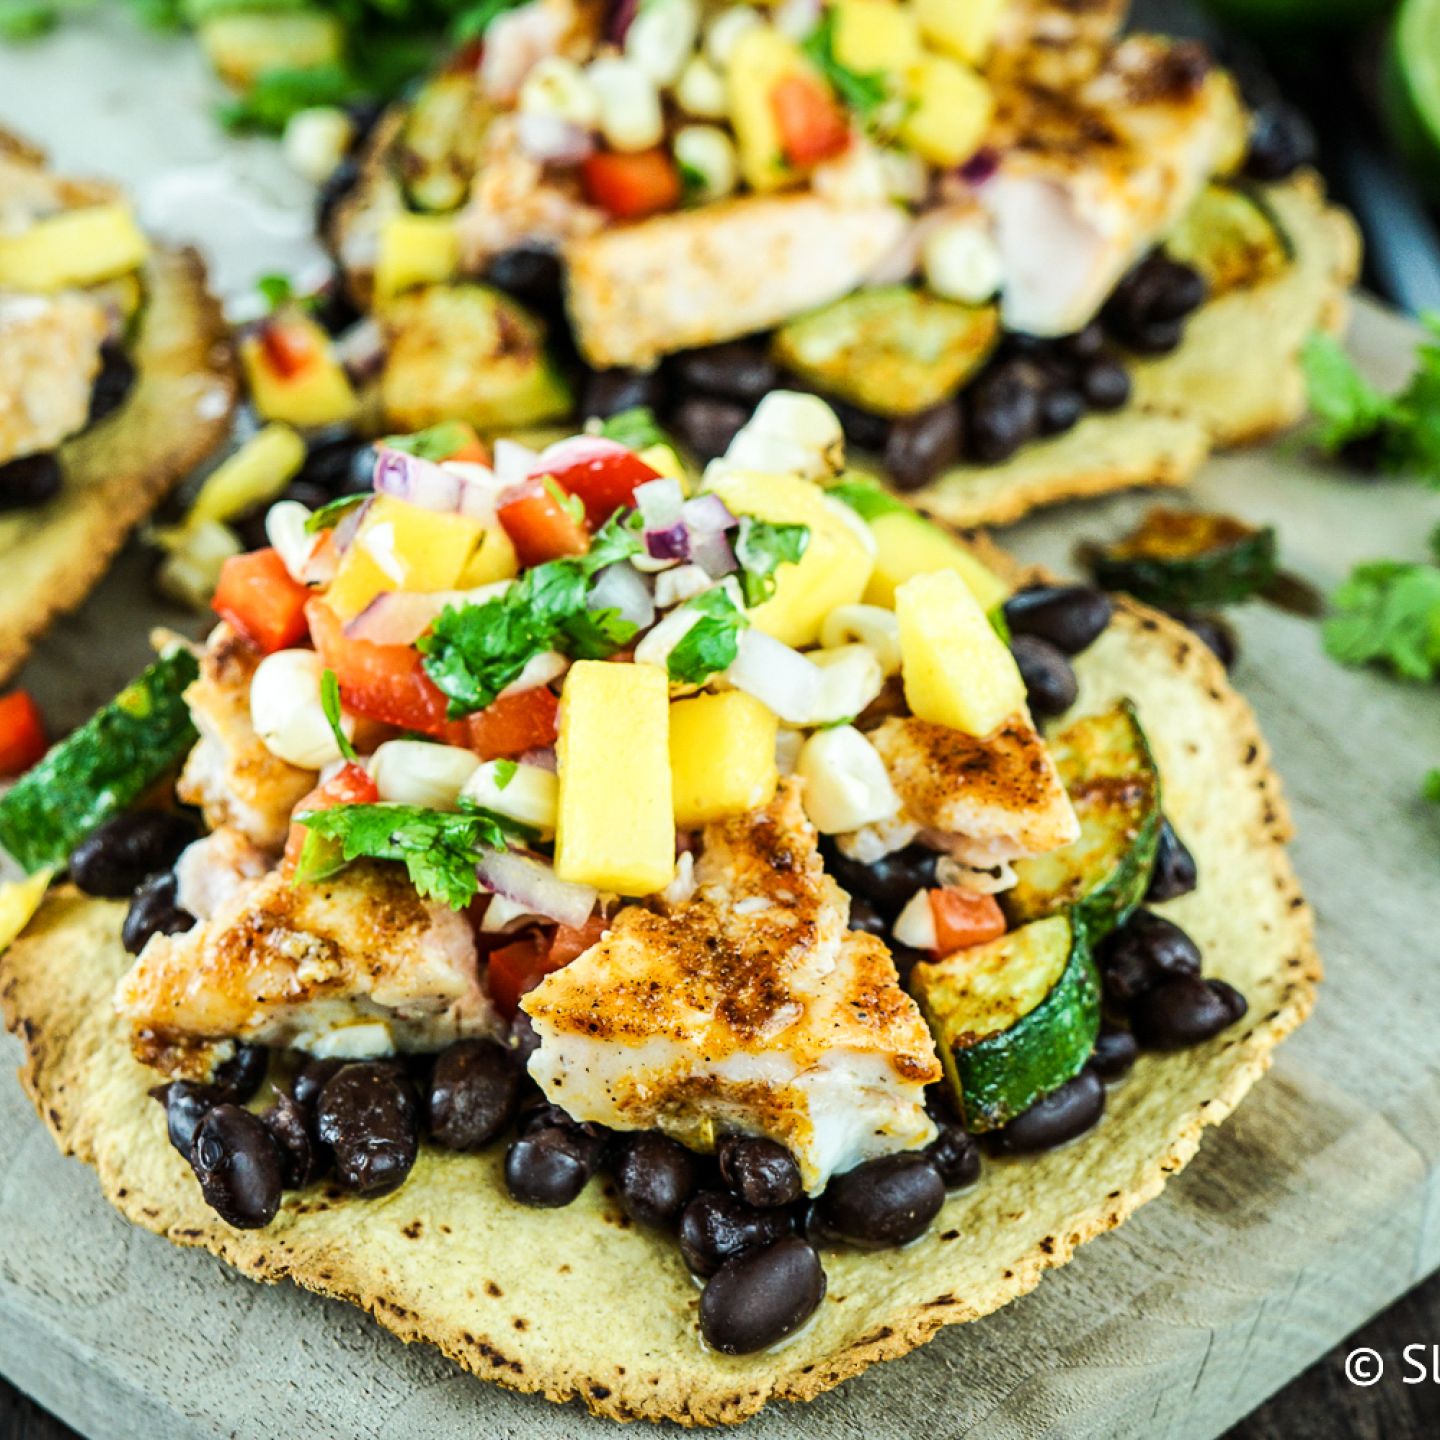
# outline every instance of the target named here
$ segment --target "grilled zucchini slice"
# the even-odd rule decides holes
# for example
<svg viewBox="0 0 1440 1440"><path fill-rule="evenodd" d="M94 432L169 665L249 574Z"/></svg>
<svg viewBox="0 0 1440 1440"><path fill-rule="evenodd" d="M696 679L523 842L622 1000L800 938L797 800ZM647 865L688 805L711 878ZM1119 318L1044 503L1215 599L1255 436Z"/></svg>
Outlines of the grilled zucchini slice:
<svg viewBox="0 0 1440 1440"><path fill-rule="evenodd" d="M75 846L102 823L135 803L179 764L198 737L182 694L198 674L198 664L191 650L178 645L166 653L80 727L58 743L0 799L0 846L29 873L63 867Z"/></svg>
<svg viewBox="0 0 1440 1440"><path fill-rule="evenodd" d="M945 1071L967 1128L974 1133L998 1128L1071 1079L1083 1068L1094 1048L1100 1020L1099 980L1083 926L1070 915L1057 915L1020 927L991 942L962 950L938 962L916 964L910 985L934 1034Z"/></svg>
<svg viewBox="0 0 1440 1440"><path fill-rule="evenodd" d="M448 214L460 208L466 201L480 156L481 145L492 116L472 73L444 72L427 82L414 99L390 156L390 165L411 207L427 213Z"/></svg>
<svg viewBox="0 0 1440 1440"><path fill-rule="evenodd" d="M1252 288L1283 274L1294 260L1294 246L1261 189L1250 185L1214 182L1204 189L1163 247L1170 257L1194 267L1205 280L1210 300L1231 291Z"/></svg>
<svg viewBox="0 0 1440 1440"><path fill-rule="evenodd" d="M1081 825L1081 837L1065 848L1015 863L1018 884L999 898L1011 924L1021 924L1061 912L1074 912L1095 944L1131 914L1143 898L1153 870L1161 825L1161 788L1158 770L1132 705L1127 700L1106 713L1081 718L1048 743Z"/></svg>
<svg viewBox="0 0 1440 1440"><path fill-rule="evenodd" d="M1255 528L1229 515L1152 507L1136 530L1113 545L1097 548L1091 561L1097 581L1107 589L1124 590L1142 601L1166 609L1186 609L1240 602L1271 584L1276 575L1276 539L1273 527Z"/></svg>
<svg viewBox="0 0 1440 1440"><path fill-rule="evenodd" d="M993 306L967 306L915 289L898 285L861 290L792 320L777 330L771 345L777 362L816 387L880 415L899 416L923 411L952 395L982 366L999 337L998 310Z"/></svg>

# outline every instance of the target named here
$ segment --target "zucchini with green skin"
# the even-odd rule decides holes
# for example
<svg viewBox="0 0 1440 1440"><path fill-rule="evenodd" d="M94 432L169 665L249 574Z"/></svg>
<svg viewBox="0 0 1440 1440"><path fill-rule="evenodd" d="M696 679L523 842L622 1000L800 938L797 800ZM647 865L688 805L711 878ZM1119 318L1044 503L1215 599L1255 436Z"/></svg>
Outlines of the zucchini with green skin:
<svg viewBox="0 0 1440 1440"><path fill-rule="evenodd" d="M411 106L391 157L392 168L411 206L423 212L442 214L458 210L468 198L483 138L492 115L472 72L453 71L442 73L425 83Z"/></svg>
<svg viewBox="0 0 1440 1440"><path fill-rule="evenodd" d="M999 1128L1078 1074L1092 1054L1100 1022L1100 983L1082 922L1061 914L1018 928L991 942L962 950L940 961L915 965L910 986L935 1036L940 1057L967 1129L976 1133Z"/></svg>
<svg viewBox="0 0 1440 1440"><path fill-rule="evenodd" d="M1000 337L998 313L994 306L968 306L901 285L863 289L785 323L775 334L771 348L778 363L820 389L882 416L901 416L921 412L951 396L983 365Z"/></svg>
<svg viewBox="0 0 1440 1440"><path fill-rule="evenodd" d="M134 804L179 764L198 738L182 693L198 676L197 659L189 649L178 646L163 655L84 724L50 749L0 800L0 846L28 873L63 866L74 848L99 825Z"/></svg>
<svg viewBox="0 0 1440 1440"><path fill-rule="evenodd" d="M1134 707L1126 700L1106 713L1081 718L1047 743L1082 828L1079 838L1066 848L1014 862L1017 884L998 898L1011 924L1021 924L1061 912L1076 913L1092 943L1097 943L1133 913L1146 892L1154 866L1162 820L1160 776Z"/></svg>
<svg viewBox="0 0 1440 1440"><path fill-rule="evenodd" d="M1136 530L1116 543L1096 549L1091 566L1098 582L1107 589L1126 591L1141 601L1166 609L1186 609L1240 602L1269 585L1277 577L1276 538L1273 527L1255 528L1231 516L1153 507Z"/></svg>
<svg viewBox="0 0 1440 1440"><path fill-rule="evenodd" d="M1213 182L1202 191L1163 247L1171 258L1194 267L1206 281L1208 298L1213 299L1234 290L1253 288L1286 272L1294 259L1294 246L1261 188L1248 184Z"/></svg>

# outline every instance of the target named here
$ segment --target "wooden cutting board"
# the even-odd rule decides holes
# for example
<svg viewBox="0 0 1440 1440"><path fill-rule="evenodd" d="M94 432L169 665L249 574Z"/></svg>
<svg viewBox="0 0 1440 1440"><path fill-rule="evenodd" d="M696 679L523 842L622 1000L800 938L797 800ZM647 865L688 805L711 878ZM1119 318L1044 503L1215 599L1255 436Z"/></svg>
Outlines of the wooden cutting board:
<svg viewBox="0 0 1440 1440"><path fill-rule="evenodd" d="M952 1436L1213 1436L1440 1263L1440 1029L1432 1020L1440 974L1440 811L1419 800L1420 776L1440 761L1440 702L1434 692L1336 668L1323 657L1314 623L1252 605L1236 614L1245 652L1234 678L1262 716L1297 819L1296 860L1315 907L1328 975L1315 1016L1281 1051L1274 1070L1161 1197L1010 1308L858 1378L804 1410L776 1409L751 1422L751 1436ZM262 1289L209 1259L128 1227L102 1203L92 1174L59 1156L10 1076L18 1050L3 1036L0 1054L0 1371L79 1430L112 1440L230 1436L408 1440L516 1436L570 1440L608 1430L581 1411L485 1387L423 1347L404 1347L351 1309L289 1288ZM23 124L73 165L87 162L133 181L220 154L198 115L206 86L184 50L136 38L113 18L34 52L0 52L0 123ZM1286 566L1326 590L1364 558L1419 556L1440 512L1440 496L1401 483L1359 484L1314 466L1295 445L1218 459L1191 492L1193 503L1279 523ZM83 612L56 629L25 678L60 723L79 720L145 662L147 624L181 620L150 598L144 557L131 550ZM1001 537L1023 556L1069 570L1074 539L1118 533L1146 503L1132 496L1051 512ZM1411 342L1402 324L1368 307L1358 316L1353 345L1378 381L1402 377ZM245 183L283 191L271 154L244 151ZM98 79L80 95L76 74Z"/></svg>

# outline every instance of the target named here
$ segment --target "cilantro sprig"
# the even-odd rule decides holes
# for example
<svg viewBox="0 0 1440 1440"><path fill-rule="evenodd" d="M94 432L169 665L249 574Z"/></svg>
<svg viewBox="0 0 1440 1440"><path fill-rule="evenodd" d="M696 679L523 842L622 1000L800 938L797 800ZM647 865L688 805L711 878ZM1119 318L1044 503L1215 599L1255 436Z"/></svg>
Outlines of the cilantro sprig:
<svg viewBox="0 0 1440 1440"><path fill-rule="evenodd" d="M773 596L776 586L776 571L781 563L798 564L807 550L811 536L808 525L771 522L744 515L740 521L735 553L741 567L740 582L746 605L753 608Z"/></svg>
<svg viewBox="0 0 1440 1440"><path fill-rule="evenodd" d="M1323 640L1328 654L1346 665L1381 664L1406 679L1424 683L1440 677L1440 565L1381 561L1358 566L1333 597L1337 612L1324 623Z"/></svg>
<svg viewBox="0 0 1440 1440"><path fill-rule="evenodd" d="M831 84L846 106L867 122L874 119L891 98L890 85L882 72L862 73L840 62L835 53L835 36L836 16L833 9L827 8L818 24L804 39L801 47L804 53Z"/></svg>
<svg viewBox="0 0 1440 1440"><path fill-rule="evenodd" d="M304 527L306 533L314 534L324 530L336 527L345 516L353 510L366 503L371 498L368 494L358 493L338 497L322 505L307 517Z"/></svg>
<svg viewBox="0 0 1440 1440"><path fill-rule="evenodd" d="M403 452L421 459L439 462L454 454L475 438L472 428L463 422L451 421L440 423L414 433L388 436L378 443L383 447Z"/></svg>
<svg viewBox="0 0 1440 1440"><path fill-rule="evenodd" d="M348 762L355 762L359 756L342 726L341 698L338 678L334 670L327 667L323 670L321 678L321 702L322 710L335 738L341 756Z"/></svg>
<svg viewBox="0 0 1440 1440"><path fill-rule="evenodd" d="M718 586L690 599L683 608L698 612L701 618L689 628L667 656L667 670L671 680L687 684L700 684L714 674L725 670L737 657L739 632L749 625L748 618L725 587Z"/></svg>

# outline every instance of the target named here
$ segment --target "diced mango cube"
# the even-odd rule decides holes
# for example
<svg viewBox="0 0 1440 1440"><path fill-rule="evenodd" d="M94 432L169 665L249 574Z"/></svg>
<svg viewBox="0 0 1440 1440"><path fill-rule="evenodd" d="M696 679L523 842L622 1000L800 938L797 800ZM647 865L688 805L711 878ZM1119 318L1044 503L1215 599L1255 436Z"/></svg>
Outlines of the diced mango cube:
<svg viewBox="0 0 1440 1440"><path fill-rule="evenodd" d="M925 517L907 510L878 515L869 522L878 546L874 567L863 598L866 603L894 608L896 588L912 576L945 569L953 570L964 580L984 612L990 613L1008 597L1009 586L979 561L966 546Z"/></svg>
<svg viewBox="0 0 1440 1440"><path fill-rule="evenodd" d="M0 287L45 292L98 283L136 269L148 256L148 244L127 204L118 201L65 210L39 220L13 234L0 235Z"/></svg>
<svg viewBox="0 0 1440 1440"><path fill-rule="evenodd" d="M949 57L931 54L923 58L910 72L909 97L912 105L901 127L901 138L926 161L941 166L957 165L970 158L980 148L993 116L993 97L989 85L976 72Z"/></svg>
<svg viewBox="0 0 1440 1440"><path fill-rule="evenodd" d="M971 64L981 64L991 49L1006 0L911 0L924 38L934 47Z"/></svg>
<svg viewBox="0 0 1440 1440"><path fill-rule="evenodd" d="M989 735L1009 716L1026 710L1026 690L1014 658L998 636L965 582L954 570L943 570L910 578L898 587L895 598L902 659L902 676L907 703L916 717L978 736Z"/></svg>
<svg viewBox="0 0 1440 1440"><path fill-rule="evenodd" d="M457 275L460 265L459 239L452 216L403 213L390 216L382 224L375 275L376 298L383 301L415 286L443 283Z"/></svg>
<svg viewBox="0 0 1440 1440"><path fill-rule="evenodd" d="M288 368L276 361L277 348L269 343L264 332L248 335L242 340L240 354L252 402L260 418L310 428L350 421L358 408L357 396L326 332L307 315L286 313L270 323L284 329L285 353L298 357Z"/></svg>
<svg viewBox="0 0 1440 1440"><path fill-rule="evenodd" d="M730 691L677 701L670 709L670 759L676 825L688 828L765 805L773 796L778 780L775 747L779 720L767 706L743 691Z"/></svg>
<svg viewBox="0 0 1440 1440"><path fill-rule="evenodd" d="M456 588L482 538L483 522L467 516L432 512L389 495L378 495L371 503L349 548L345 552L325 598L343 621L357 616L378 594L400 590L431 592Z"/></svg>
<svg viewBox="0 0 1440 1440"><path fill-rule="evenodd" d="M518 556L507 532L498 523L485 531L478 548L467 564L457 583L460 589L470 589L517 577L520 568Z"/></svg>
<svg viewBox="0 0 1440 1440"><path fill-rule="evenodd" d="M772 97L777 83L789 75L815 73L796 44L767 23L747 29L736 42L726 69L729 112L736 138L741 175L751 189L762 192L775 190L800 178L786 163Z"/></svg>
<svg viewBox="0 0 1440 1440"><path fill-rule="evenodd" d="M307 452L305 442L294 429L284 423L270 423L259 431L208 476L194 502L183 528L194 529L208 523L228 523L248 511L275 501L303 466Z"/></svg>
<svg viewBox="0 0 1440 1440"><path fill-rule="evenodd" d="M751 624L790 646L801 647L817 642L824 619L836 606L857 602L863 595L872 570L873 556L861 537L839 501L827 497L817 485L794 475L737 471L722 475L712 487L733 513L778 523L805 524L811 533L799 564L782 563L775 574L775 593L750 613Z"/></svg>
<svg viewBox="0 0 1440 1440"><path fill-rule="evenodd" d="M562 694L557 746L558 800L554 869L560 878L627 896L647 895L664 888L674 876L675 831L669 744L669 684L664 670L655 666L580 660L567 673Z"/></svg>
<svg viewBox="0 0 1440 1440"><path fill-rule="evenodd" d="M888 73L902 75L920 58L920 34L915 12L911 7L891 0L839 0L834 7L834 55L839 64L861 74Z"/></svg>

